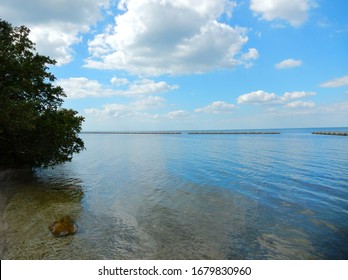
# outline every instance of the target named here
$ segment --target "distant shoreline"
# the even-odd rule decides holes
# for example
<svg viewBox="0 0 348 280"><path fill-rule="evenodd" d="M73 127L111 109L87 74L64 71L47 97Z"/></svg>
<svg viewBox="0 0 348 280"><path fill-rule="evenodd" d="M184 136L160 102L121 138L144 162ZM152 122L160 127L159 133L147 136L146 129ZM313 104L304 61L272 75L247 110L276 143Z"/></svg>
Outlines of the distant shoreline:
<svg viewBox="0 0 348 280"><path fill-rule="evenodd" d="M281 134L280 132L266 131L267 132L257 131L237 131L239 132L233 131L201 131L187 132L175 131L171 132L167 131L143 131L145 132L139 131L141 132L80 132L83 134L157 134L181 134L200 135L205 134L209 135L216 134L263 134Z"/></svg>
<svg viewBox="0 0 348 280"><path fill-rule="evenodd" d="M229 131L225 130L221 131L208 130L204 131L84 131L80 134L114 134L137 135L178 135L182 134L195 135L277 135L282 133L279 131L264 131L260 130L244 131L245 130L237 131ZM348 136L348 131L313 131L307 133L317 135L325 135L344 136Z"/></svg>
<svg viewBox="0 0 348 280"><path fill-rule="evenodd" d="M86 132L81 132L81 134L182 134L182 132L172 131L174 132L166 131L132 131L128 132L126 131L122 132L121 130L120 132L114 131L116 132L108 131L84 131Z"/></svg>

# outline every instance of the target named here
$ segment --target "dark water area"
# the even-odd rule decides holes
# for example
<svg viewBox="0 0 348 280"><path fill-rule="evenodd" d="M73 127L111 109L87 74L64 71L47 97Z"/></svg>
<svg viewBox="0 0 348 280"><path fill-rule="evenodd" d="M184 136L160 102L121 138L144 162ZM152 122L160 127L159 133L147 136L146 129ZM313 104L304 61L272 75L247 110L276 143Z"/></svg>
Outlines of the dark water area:
<svg viewBox="0 0 348 280"><path fill-rule="evenodd" d="M348 129L331 129L282 129L278 135L190 135L184 132L178 135L161 135L81 134L87 149L74 157L73 161L51 169L9 174L0 178L0 259L348 259L348 136L311 135L311 131ZM75 235L58 238L54 237L48 229L49 224L65 215L72 216L80 228Z"/></svg>

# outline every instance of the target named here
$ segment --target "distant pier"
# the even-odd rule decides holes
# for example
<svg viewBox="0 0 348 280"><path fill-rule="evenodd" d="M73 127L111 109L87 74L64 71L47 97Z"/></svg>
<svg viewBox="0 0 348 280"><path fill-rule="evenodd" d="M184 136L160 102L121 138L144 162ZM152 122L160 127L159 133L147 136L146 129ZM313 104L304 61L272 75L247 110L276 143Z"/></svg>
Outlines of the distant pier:
<svg viewBox="0 0 348 280"><path fill-rule="evenodd" d="M317 132L312 132L312 134L325 135L343 136L348 136L348 131L319 131Z"/></svg>
<svg viewBox="0 0 348 280"><path fill-rule="evenodd" d="M125 132L101 132L95 131L97 132L81 132L84 134L157 134L155 135L162 134L182 134L182 132L173 131L153 131L155 132L147 131L143 131Z"/></svg>
<svg viewBox="0 0 348 280"><path fill-rule="evenodd" d="M238 131L240 132L234 131L191 131L187 132L184 132L184 134L197 135L260 135L271 134L275 135L276 134L280 134L280 132L264 131ZM117 132L107 131L87 131L81 133L86 134L149 134L162 135L160 134L168 135L179 134L183 134L183 132L179 131L133 131L129 132L129 131L122 132L115 131Z"/></svg>
<svg viewBox="0 0 348 280"><path fill-rule="evenodd" d="M224 134L241 135L259 134L280 134L280 132L243 132L245 131L239 132L226 132L222 131L210 132L204 131L202 132L188 132L188 134L209 134L207 135L216 134L220 134L218 135Z"/></svg>
<svg viewBox="0 0 348 280"><path fill-rule="evenodd" d="M129 134L156 135L176 135L180 134L199 135L274 135L281 134L281 132L273 131L183 131L185 132L177 131L85 131L81 134L126 134L131 135ZM344 136L348 136L348 131L315 131L311 134L322 135Z"/></svg>

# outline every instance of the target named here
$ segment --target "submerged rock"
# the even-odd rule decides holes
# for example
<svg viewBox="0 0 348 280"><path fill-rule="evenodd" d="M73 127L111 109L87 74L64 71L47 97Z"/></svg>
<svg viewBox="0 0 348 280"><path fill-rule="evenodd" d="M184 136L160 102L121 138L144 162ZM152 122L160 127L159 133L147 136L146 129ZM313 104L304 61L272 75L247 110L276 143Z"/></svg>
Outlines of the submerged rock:
<svg viewBox="0 0 348 280"><path fill-rule="evenodd" d="M53 224L48 227L49 229L55 237L61 237L63 236L75 234L77 231L78 227L74 222L72 218L68 215L65 216L59 220L54 222Z"/></svg>

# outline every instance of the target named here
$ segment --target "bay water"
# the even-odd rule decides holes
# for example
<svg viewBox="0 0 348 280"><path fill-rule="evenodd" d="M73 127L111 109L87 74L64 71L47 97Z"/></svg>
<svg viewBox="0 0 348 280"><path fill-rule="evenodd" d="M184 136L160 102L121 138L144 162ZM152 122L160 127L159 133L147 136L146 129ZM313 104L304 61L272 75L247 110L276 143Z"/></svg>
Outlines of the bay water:
<svg viewBox="0 0 348 280"><path fill-rule="evenodd" d="M231 135L177 134L81 134L87 149L75 156L71 162L57 166L53 169L40 169L33 172L15 172L2 178L0 189L0 233L2 237L0 255L2 259L216 259L348 259L348 137L316 135L310 134L316 129L282 129L280 134ZM75 235L57 238L50 233L48 226L66 214L74 218L79 228Z"/></svg>

